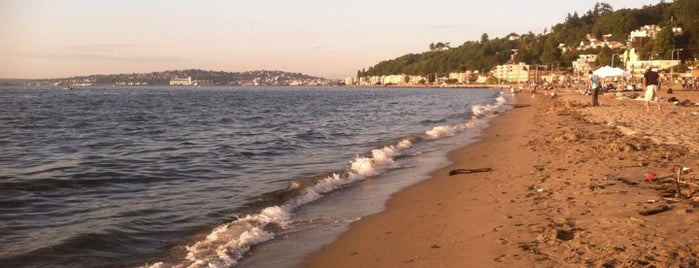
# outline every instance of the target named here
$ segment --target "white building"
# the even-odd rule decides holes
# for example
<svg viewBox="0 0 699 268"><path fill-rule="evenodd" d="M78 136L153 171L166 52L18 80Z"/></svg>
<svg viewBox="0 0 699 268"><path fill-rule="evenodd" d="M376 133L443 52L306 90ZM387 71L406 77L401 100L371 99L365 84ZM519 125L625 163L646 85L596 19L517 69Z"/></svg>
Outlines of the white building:
<svg viewBox="0 0 699 268"><path fill-rule="evenodd" d="M636 75L643 74L647 68L655 68L659 70L668 70L671 68L680 64L680 60L641 60L639 55L637 53L635 48L634 48L624 53L623 58L626 64L625 65L626 70L632 74Z"/></svg>
<svg viewBox="0 0 699 268"><path fill-rule="evenodd" d="M415 75L413 75L409 77L409 82L407 82L411 85L415 85L426 84L428 80L428 78L421 76Z"/></svg>
<svg viewBox="0 0 699 268"><path fill-rule="evenodd" d="M633 42L635 39L640 38L646 38L655 39L655 38L662 28L660 26L656 25L646 25L637 30L631 32L629 36L629 41Z"/></svg>
<svg viewBox="0 0 699 268"><path fill-rule="evenodd" d="M369 86L377 85L381 84L381 77L377 76L371 76L367 77L360 77L359 79L359 83L360 85Z"/></svg>
<svg viewBox="0 0 699 268"><path fill-rule="evenodd" d="M516 64L499 65L494 68L493 72L493 76L502 82L525 82L529 81L529 74L530 66L524 63L520 63Z"/></svg>
<svg viewBox="0 0 699 268"><path fill-rule="evenodd" d="M347 77L344 82L346 83L344 84L348 86L355 85L355 78L353 77Z"/></svg>
<svg viewBox="0 0 699 268"><path fill-rule="evenodd" d="M471 74L468 72L465 72L461 73L449 73L449 79L453 79L457 81L459 83L469 83L469 79Z"/></svg>
<svg viewBox="0 0 699 268"><path fill-rule="evenodd" d="M594 66L597 59L597 55L593 54L581 54L577 60L572 62L574 73L584 75L588 73L593 67Z"/></svg>
<svg viewBox="0 0 699 268"><path fill-rule="evenodd" d="M381 84L384 85L402 85L406 84L406 76L405 74L402 74L398 75L390 75L382 76L381 79Z"/></svg>
<svg viewBox="0 0 699 268"><path fill-rule="evenodd" d="M170 80L170 85L179 85L188 86L192 85L192 81L191 77L183 77L185 78L180 77L176 77Z"/></svg>

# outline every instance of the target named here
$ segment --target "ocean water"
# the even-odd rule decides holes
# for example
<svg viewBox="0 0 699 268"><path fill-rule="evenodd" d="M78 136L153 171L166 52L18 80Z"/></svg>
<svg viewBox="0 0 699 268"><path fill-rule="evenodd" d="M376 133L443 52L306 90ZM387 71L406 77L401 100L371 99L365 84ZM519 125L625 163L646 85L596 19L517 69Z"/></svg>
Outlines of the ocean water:
<svg viewBox="0 0 699 268"><path fill-rule="evenodd" d="M294 267L305 255L331 241L352 222L382 209L384 202L392 193L426 178L427 173L447 163L446 152L473 141L491 118L508 109L509 95L498 90L442 88L246 87L86 87L68 91L56 88L0 87L0 267Z"/></svg>

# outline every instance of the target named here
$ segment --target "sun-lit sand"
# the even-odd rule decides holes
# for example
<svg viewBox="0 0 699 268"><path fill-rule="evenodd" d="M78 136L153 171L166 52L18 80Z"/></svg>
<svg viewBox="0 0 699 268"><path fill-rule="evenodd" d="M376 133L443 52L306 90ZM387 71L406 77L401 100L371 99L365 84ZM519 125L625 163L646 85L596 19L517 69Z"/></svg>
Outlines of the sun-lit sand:
<svg viewBox="0 0 699 268"><path fill-rule="evenodd" d="M454 164L434 172L432 178L398 193L387 203L387 210L354 223L348 232L307 259L303 267L663 267L695 267L699 264L699 206L692 201L699 193L699 106L680 106L664 102L661 111L654 106L646 113L643 101L633 100L633 93L601 95L599 108L590 106L591 98L571 90L559 92L555 98L539 95L519 94L519 106L495 120L480 142L450 153ZM662 92L661 97L699 102L699 92L676 91L672 96ZM449 175L449 170L491 168L490 172ZM678 169L692 169L681 174L681 183L676 182ZM646 179L652 173L653 181Z"/></svg>

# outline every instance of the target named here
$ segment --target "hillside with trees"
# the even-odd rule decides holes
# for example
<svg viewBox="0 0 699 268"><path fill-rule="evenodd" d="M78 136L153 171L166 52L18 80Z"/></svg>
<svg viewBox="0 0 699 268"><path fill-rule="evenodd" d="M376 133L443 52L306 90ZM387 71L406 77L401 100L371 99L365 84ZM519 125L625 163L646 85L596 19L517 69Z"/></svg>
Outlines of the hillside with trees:
<svg viewBox="0 0 699 268"><path fill-rule="evenodd" d="M511 61L546 65L558 71L570 70L572 63L581 54L597 54L599 62L611 62L613 55L624 51L614 51L608 47L583 50L571 49L563 53L561 46L575 48L589 36L594 38L620 42L627 45L627 49L634 46L642 58L671 59L673 51L683 60L693 60L699 48L699 0L676 0L671 3L662 2L656 5L635 9L626 9L614 10L612 6L606 3L598 3L585 14L569 13L564 22L555 25L542 34L527 33L523 34L512 33L506 36L492 39L485 32L478 41L468 41L457 47L451 48L444 42L429 44L429 51L419 54L407 54L394 59L383 61L369 68L357 71L357 77L403 74L424 76L437 75L445 75L451 72L478 71L487 71L498 65ZM663 29L653 41L644 43L628 42L629 33L646 25L659 25ZM682 28L682 33L673 33L672 28ZM620 63L620 58L616 57L615 62Z"/></svg>

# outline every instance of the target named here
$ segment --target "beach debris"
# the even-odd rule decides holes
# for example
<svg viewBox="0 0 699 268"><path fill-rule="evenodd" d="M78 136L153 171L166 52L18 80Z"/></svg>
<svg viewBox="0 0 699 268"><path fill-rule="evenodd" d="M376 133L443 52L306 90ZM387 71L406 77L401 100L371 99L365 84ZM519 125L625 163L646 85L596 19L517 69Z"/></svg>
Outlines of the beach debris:
<svg viewBox="0 0 699 268"><path fill-rule="evenodd" d="M638 185L638 183L630 180L626 178L620 177L621 178L617 178L617 180L622 182L628 185L633 186Z"/></svg>
<svg viewBox="0 0 699 268"><path fill-rule="evenodd" d="M647 172L645 175L646 179L650 182L653 182L651 181L655 180L656 176L655 174L651 172Z"/></svg>
<svg viewBox="0 0 699 268"><path fill-rule="evenodd" d="M565 231L567 230L558 230L556 236L557 239L564 241L569 241L574 239L575 235L575 231L573 230Z"/></svg>
<svg viewBox="0 0 699 268"><path fill-rule="evenodd" d="M663 200L668 204L673 204L681 202L686 202L686 200L678 198L676 198L664 197Z"/></svg>
<svg viewBox="0 0 699 268"><path fill-rule="evenodd" d="M652 209L641 211L638 213L643 216L647 216L656 214L661 213L667 211L671 209L671 207L667 205L663 205Z"/></svg>
<svg viewBox="0 0 699 268"><path fill-rule="evenodd" d="M683 171L683 169L682 168L678 168L677 171L677 176L675 180L676 191L675 196L676 198L683 197L681 192L680 181L681 183L681 178Z"/></svg>
<svg viewBox="0 0 699 268"><path fill-rule="evenodd" d="M532 106L529 104L506 104L509 106L513 108L513 109L516 108L524 108Z"/></svg>
<svg viewBox="0 0 699 268"><path fill-rule="evenodd" d="M682 175L691 172L691 168L689 168L685 166L676 166L675 173L676 171L676 176L673 181L675 185L675 198L686 198L684 197L690 198L688 197L692 194L691 192L686 196L682 194L681 189L681 183L682 185L693 186L699 186L689 181L683 181L682 179Z"/></svg>
<svg viewBox="0 0 699 268"><path fill-rule="evenodd" d="M682 175L690 173L692 169L688 167L679 165L673 169L674 173L673 175L664 176L660 177L656 177L656 181L657 180L662 183L672 183L675 188L670 190L674 192L673 198L677 198L690 199L695 190L699 189L699 184L691 182L691 178L688 180L682 180ZM683 186L688 189L689 192L686 195L682 193Z"/></svg>
<svg viewBox="0 0 699 268"><path fill-rule="evenodd" d="M491 168L478 168L476 169L455 169L450 171L449 174L451 176L459 174L467 174L481 172L489 172L494 170Z"/></svg>

